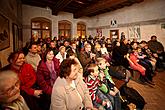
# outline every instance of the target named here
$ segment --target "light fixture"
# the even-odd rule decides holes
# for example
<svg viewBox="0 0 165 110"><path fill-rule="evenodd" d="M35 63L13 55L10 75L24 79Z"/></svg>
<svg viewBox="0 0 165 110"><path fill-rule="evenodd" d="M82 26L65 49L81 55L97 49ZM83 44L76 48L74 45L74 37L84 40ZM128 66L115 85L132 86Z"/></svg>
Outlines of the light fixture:
<svg viewBox="0 0 165 110"><path fill-rule="evenodd" d="M74 1L80 4L86 4L84 2L77 0Z"/></svg>

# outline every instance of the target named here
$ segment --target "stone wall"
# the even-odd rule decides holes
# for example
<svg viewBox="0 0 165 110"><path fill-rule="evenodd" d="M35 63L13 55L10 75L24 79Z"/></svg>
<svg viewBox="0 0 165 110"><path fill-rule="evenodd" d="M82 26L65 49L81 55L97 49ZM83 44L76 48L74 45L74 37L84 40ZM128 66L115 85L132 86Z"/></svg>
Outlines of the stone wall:
<svg viewBox="0 0 165 110"><path fill-rule="evenodd" d="M10 41L10 45L9 47L2 50L0 50L0 59L1 65L2 67L7 65L8 64L7 60L8 56L13 50L13 37L12 28L12 24L16 24L20 30L22 26L22 7L21 0L0 0L0 14L2 15L9 20L9 31Z"/></svg>

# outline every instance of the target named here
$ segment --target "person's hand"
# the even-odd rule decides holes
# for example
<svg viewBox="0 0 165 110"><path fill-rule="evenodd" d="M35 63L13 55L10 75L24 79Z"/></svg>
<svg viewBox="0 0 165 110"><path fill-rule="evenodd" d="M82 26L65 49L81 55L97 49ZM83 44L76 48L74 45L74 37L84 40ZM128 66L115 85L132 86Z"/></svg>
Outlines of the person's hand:
<svg viewBox="0 0 165 110"><path fill-rule="evenodd" d="M107 107L108 108L112 105L110 101L107 101L107 105L106 103Z"/></svg>
<svg viewBox="0 0 165 110"><path fill-rule="evenodd" d="M158 58L158 54L157 53L153 53L153 56L156 58Z"/></svg>
<svg viewBox="0 0 165 110"><path fill-rule="evenodd" d="M100 73L100 80L103 81L103 79L105 76L104 72L102 70Z"/></svg>
<svg viewBox="0 0 165 110"><path fill-rule="evenodd" d="M128 54L124 55L124 58L129 58L129 54L127 53Z"/></svg>
<svg viewBox="0 0 165 110"><path fill-rule="evenodd" d="M118 93L119 92L118 88L114 87L115 94L116 93Z"/></svg>
<svg viewBox="0 0 165 110"><path fill-rule="evenodd" d="M142 69L146 71L146 70L143 66Z"/></svg>
<svg viewBox="0 0 165 110"><path fill-rule="evenodd" d="M110 66L110 63L108 62L106 62L106 66Z"/></svg>
<svg viewBox="0 0 165 110"><path fill-rule="evenodd" d="M92 53L90 53L90 58L92 58L90 59L95 58L96 55Z"/></svg>
<svg viewBox="0 0 165 110"><path fill-rule="evenodd" d="M42 95L42 90L35 90L34 92L34 96L38 98L40 98L41 93Z"/></svg>
<svg viewBox="0 0 165 110"><path fill-rule="evenodd" d="M145 57L143 58L147 57L147 55L142 55Z"/></svg>
<svg viewBox="0 0 165 110"><path fill-rule="evenodd" d="M106 106L107 102L103 100L102 105L105 106Z"/></svg>
<svg viewBox="0 0 165 110"><path fill-rule="evenodd" d="M115 92L111 90L110 90L109 94L113 96L117 95L116 94L116 92Z"/></svg>

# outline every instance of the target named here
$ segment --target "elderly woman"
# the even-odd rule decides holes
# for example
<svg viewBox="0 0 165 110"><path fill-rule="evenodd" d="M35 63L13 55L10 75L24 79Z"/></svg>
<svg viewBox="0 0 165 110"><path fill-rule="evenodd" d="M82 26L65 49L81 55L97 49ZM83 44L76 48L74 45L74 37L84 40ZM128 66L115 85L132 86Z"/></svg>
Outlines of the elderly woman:
<svg viewBox="0 0 165 110"><path fill-rule="evenodd" d="M88 90L86 85L83 81L81 77L79 76L78 71L78 67L77 69L78 63L73 59L67 58L61 63L60 68L60 72L59 76L61 77L58 77L53 87L53 89L51 99L51 110L81 110L83 107L87 109L91 110L93 107L90 95L89 94L89 90Z"/></svg>
<svg viewBox="0 0 165 110"><path fill-rule="evenodd" d="M39 86L43 92L43 94L41 96L42 101L41 102L43 106L44 104L44 110L48 110L50 105L51 96L53 85L57 78L59 73L59 63L60 65L58 58L57 60L54 56L53 49L52 51L49 47L44 54L44 59L41 60L37 68L37 81L39 85Z"/></svg>
<svg viewBox="0 0 165 110"><path fill-rule="evenodd" d="M36 74L33 68L30 64L25 63L25 57L22 51L17 51L12 53L11 53L8 58L8 60L10 64L9 67L10 65L10 70L11 70L17 73L18 76L20 80L20 84L21 84L20 86L21 94L24 98L26 102L30 109L31 110L40 110L39 106L38 105L38 98L40 98L41 93L42 95L42 90L40 90L37 88L36 81Z"/></svg>
<svg viewBox="0 0 165 110"><path fill-rule="evenodd" d="M16 73L12 71L7 70L9 71L4 71L0 72L0 107L1 105L0 110L29 110L29 109L25 102L23 98L20 94L20 82L18 77Z"/></svg>
<svg viewBox="0 0 165 110"><path fill-rule="evenodd" d="M59 58L60 64L65 58L66 60L66 53L67 55L65 46L61 46L59 49L59 51L57 55L55 56L58 60Z"/></svg>

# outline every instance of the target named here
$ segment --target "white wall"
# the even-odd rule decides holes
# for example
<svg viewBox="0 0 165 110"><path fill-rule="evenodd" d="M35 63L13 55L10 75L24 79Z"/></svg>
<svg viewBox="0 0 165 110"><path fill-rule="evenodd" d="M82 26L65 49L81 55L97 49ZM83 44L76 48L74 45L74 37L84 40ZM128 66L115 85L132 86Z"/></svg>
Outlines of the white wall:
<svg viewBox="0 0 165 110"><path fill-rule="evenodd" d="M145 1L137 4L133 4L132 6L122 8L115 11L103 14L98 15L90 19L91 25L89 25L94 27L97 26L103 26L111 23L109 22L113 19L117 20L117 23L120 24L133 23L131 22L145 21L149 20L165 18L165 13L163 12L165 7L165 0L143 0Z"/></svg>
<svg viewBox="0 0 165 110"><path fill-rule="evenodd" d="M89 30L89 33L94 36L96 35L96 28L100 27L101 25L102 29L102 32L104 36L109 37L110 35L110 30L117 29L119 29L119 33L121 34L121 32L125 32L125 33L128 38L128 25L138 23L140 24L141 39L139 40L146 40L148 41L152 35L156 35L157 36L159 41L161 41L165 48L165 29L161 29L161 24L160 19L165 19L165 15L164 11L165 7L165 0L143 0L145 1L137 4L134 4L131 6L116 10L112 12L107 13L98 15L90 19L89 24L89 28L93 28ZM114 19L115 20L116 20L118 25L125 25L124 27L122 26L123 27L110 28L110 21ZM146 25L147 22L152 20L156 20L155 24L149 23ZM161 22L163 23L164 22L165 24L165 20ZM109 28L104 27L106 26L109 26ZM158 21L160 22L157 22Z"/></svg>

